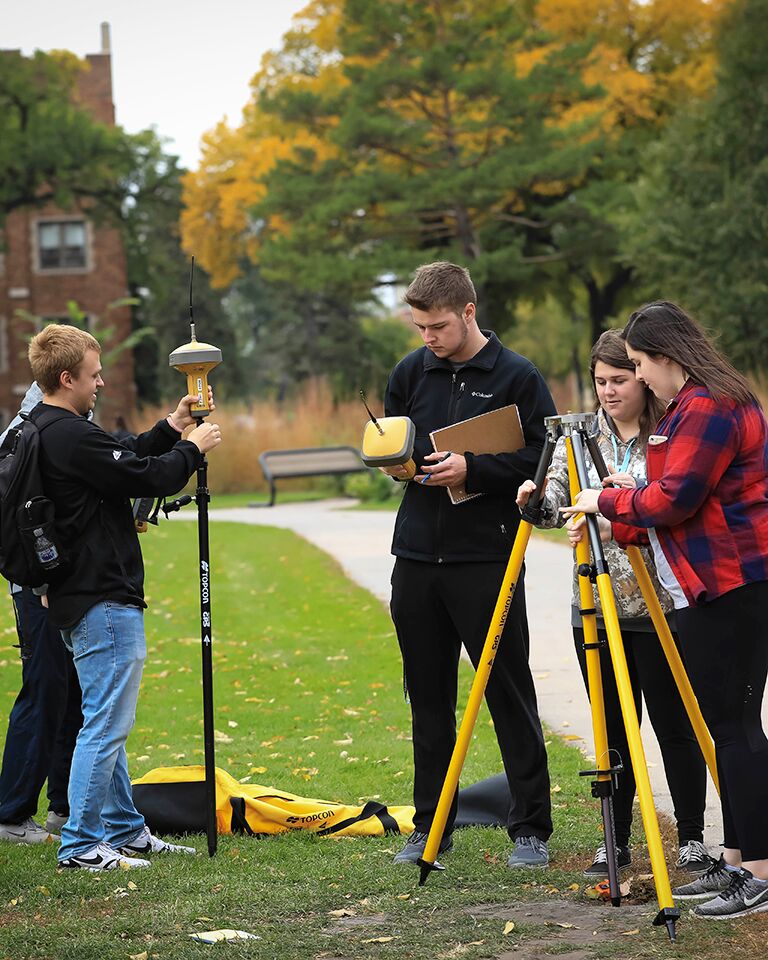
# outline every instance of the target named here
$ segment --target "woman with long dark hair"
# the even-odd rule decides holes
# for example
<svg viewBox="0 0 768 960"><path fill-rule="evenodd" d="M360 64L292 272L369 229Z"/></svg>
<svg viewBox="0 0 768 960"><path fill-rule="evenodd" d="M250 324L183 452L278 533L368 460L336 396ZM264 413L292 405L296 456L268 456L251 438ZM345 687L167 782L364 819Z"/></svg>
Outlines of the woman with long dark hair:
<svg viewBox="0 0 768 960"><path fill-rule="evenodd" d="M677 823L679 847L677 867L693 874L704 872L713 862L703 844L704 813L706 801L706 766L627 555L613 540L603 545L614 585L618 614L636 709L641 719L644 698L650 721L658 738ZM604 332L591 350L590 372L598 402L596 439L605 461L623 473L644 481L646 442L664 408L652 392L635 378L633 364L629 361L623 339L615 329ZM595 590L603 695L611 764L622 761L624 769L619 775L613 799L618 866L627 867L632 863L629 845L636 787L599 598ZM563 439L557 445L547 477L540 527L556 527L564 522L558 509L570 503L567 457ZM578 577L575 564L571 618L576 654L589 693ZM672 600L657 580L650 548L640 548L664 613L672 617ZM601 844L584 875L598 879L607 876L606 847ZM533 481L527 481L519 487L517 502L522 509L535 488ZM590 482L599 487L600 479L593 465L589 465Z"/></svg>
<svg viewBox="0 0 768 960"><path fill-rule="evenodd" d="M760 714L768 666L768 425L758 401L745 378L720 354L700 326L676 304L656 300L632 314L623 334L637 377L668 405L647 445L647 485L582 491L574 505L560 510L564 516L601 512L613 525L613 534L620 543L637 542L644 527L654 552L659 579L675 601L677 629L690 678L704 717L715 742L724 826L724 849L720 861L693 882L673 891L678 899L708 899L692 912L702 918L727 919L768 910L768 744Z"/></svg>

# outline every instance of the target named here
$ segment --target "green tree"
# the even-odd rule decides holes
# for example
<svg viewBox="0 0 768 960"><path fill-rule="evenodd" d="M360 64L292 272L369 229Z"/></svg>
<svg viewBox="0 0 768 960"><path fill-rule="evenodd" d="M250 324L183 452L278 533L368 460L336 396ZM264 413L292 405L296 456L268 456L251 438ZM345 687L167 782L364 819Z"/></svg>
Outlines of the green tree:
<svg viewBox="0 0 768 960"><path fill-rule="evenodd" d="M680 115L654 153L646 178L638 190L638 212L632 219L634 241L629 252L640 269L647 297L679 300L706 324L720 333L723 346L736 363L755 372L768 366L768 279L765 268L768 263L768 68L762 32L768 19L768 0L736 0L723 24L719 42L720 64L714 94Z"/></svg>
<svg viewBox="0 0 768 960"><path fill-rule="evenodd" d="M5 51L0 54L0 224L11 211L21 207L41 206L50 202L65 209L80 201L88 201L89 213L119 215L122 200L121 181L130 169L132 158L128 139L121 129L97 122L87 111L77 106L73 98L77 74L86 66L72 54L61 52L48 54L38 51L30 58L15 51Z"/></svg>

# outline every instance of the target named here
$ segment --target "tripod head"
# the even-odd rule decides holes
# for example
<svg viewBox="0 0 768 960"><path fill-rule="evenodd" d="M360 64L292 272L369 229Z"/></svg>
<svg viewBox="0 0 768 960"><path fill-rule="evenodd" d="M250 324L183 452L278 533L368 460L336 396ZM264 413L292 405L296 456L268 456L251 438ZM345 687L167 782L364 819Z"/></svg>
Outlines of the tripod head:
<svg viewBox="0 0 768 960"><path fill-rule="evenodd" d="M548 436L552 436L555 440L561 436L571 437L576 431L590 437L595 435L598 421L596 413L578 413L547 417L544 421Z"/></svg>

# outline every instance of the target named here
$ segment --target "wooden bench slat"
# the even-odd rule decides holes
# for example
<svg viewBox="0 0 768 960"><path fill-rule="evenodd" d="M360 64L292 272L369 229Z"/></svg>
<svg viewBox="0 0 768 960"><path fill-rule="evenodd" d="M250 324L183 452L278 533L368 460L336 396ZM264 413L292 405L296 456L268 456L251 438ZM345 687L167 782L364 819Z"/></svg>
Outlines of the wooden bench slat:
<svg viewBox="0 0 768 960"><path fill-rule="evenodd" d="M286 450L273 450L263 451L259 456L259 461L270 488L270 506L274 504L276 495L275 480L280 478L337 475L354 472L362 472L368 469L362 462L359 451L349 445L339 447L310 448Z"/></svg>

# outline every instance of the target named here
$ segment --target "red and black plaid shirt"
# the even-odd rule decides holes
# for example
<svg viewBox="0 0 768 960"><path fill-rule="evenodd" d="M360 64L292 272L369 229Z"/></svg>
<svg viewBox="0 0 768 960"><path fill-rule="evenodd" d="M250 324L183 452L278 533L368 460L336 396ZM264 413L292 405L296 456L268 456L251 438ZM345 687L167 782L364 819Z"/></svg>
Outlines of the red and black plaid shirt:
<svg viewBox="0 0 768 960"><path fill-rule="evenodd" d="M709 601L747 583L768 580L768 425L758 404L740 404L728 399L714 400L707 389L688 381L669 405L646 449L648 485L634 489L604 489L599 498L599 511L614 523L614 536L619 542L630 543L646 539L636 528L655 527L662 550L689 603Z"/></svg>

